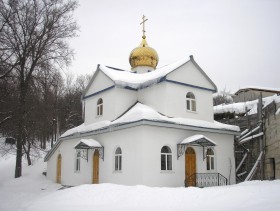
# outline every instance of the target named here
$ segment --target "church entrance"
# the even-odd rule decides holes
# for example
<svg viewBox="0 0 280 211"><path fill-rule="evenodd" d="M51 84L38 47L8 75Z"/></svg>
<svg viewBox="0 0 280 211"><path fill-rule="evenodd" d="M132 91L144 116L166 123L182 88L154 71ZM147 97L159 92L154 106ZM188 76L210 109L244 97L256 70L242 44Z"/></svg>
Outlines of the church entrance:
<svg viewBox="0 0 280 211"><path fill-rule="evenodd" d="M61 184L61 170L62 158L61 154L59 154L57 160L57 169L56 182L60 184Z"/></svg>
<svg viewBox="0 0 280 211"><path fill-rule="evenodd" d="M97 150L95 150L93 157L93 178L92 183L94 184L98 184L99 182L99 151Z"/></svg>
<svg viewBox="0 0 280 211"><path fill-rule="evenodd" d="M196 174L195 176L196 170L196 155L194 149L188 146L185 152L185 180L186 186L196 186Z"/></svg>

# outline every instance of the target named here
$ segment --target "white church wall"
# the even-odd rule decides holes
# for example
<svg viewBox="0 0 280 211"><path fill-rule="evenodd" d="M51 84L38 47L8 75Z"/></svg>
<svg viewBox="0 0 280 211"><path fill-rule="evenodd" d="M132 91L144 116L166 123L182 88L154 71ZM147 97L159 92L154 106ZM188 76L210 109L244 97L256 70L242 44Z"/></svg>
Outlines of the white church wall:
<svg viewBox="0 0 280 211"><path fill-rule="evenodd" d="M100 134L98 138L100 142L104 147L105 153L104 162L100 162L102 163L100 170L100 183L111 183L127 185L133 185L142 184L142 158L147 153L143 153L143 145L142 143L143 131L138 128L131 128L129 129L121 130L105 134ZM118 147L120 147L122 151L122 167L121 171L115 171L115 152Z"/></svg>
<svg viewBox="0 0 280 211"><path fill-rule="evenodd" d="M75 167L76 151L74 148L77 143L80 139L72 139L70 140L63 141L63 142L49 160L48 162L47 175L48 179L51 179L52 181L56 181L57 161L58 155L61 154L62 158L61 171L62 169L61 178L61 184L64 185L69 185L73 186L82 184L91 183L92 179L92 169L91 167L91 171L87 169L92 166L92 159L90 159L92 156L92 152L89 153L89 159L87 162L85 159L81 158L80 168L81 168L79 172L75 171Z"/></svg>
<svg viewBox="0 0 280 211"><path fill-rule="evenodd" d="M113 120L115 119L124 112L137 101L137 92L135 91L130 90L126 89L121 89L116 87L114 88L109 90L101 93L92 97L85 99L85 124L89 124L100 121L107 120ZM97 102L101 97L103 101L103 113L101 116L97 116Z"/></svg>
<svg viewBox="0 0 280 211"><path fill-rule="evenodd" d="M100 172L101 179L100 182L109 182L127 185L137 185L139 184L151 186L160 186L179 187L184 185L185 175L185 155L183 155L177 160L177 144L186 138L198 134L205 135L217 143L217 147L214 147L215 155L215 171L206 171L206 158L203 159L203 147L193 146L196 153L196 163L197 173L207 173L211 172L220 173L228 178L229 176L229 158L232 162L231 177L231 184L235 184L235 178L234 174L235 168L233 149L233 136L220 134L175 129L147 126L139 126L141 127L132 128L114 132L107 134L99 135L99 139L104 143L105 153L104 168ZM161 148L166 145L172 149L173 171L161 171L161 163L160 156ZM123 168L121 172L114 172L114 151L118 146L121 147L123 155Z"/></svg>
<svg viewBox="0 0 280 211"><path fill-rule="evenodd" d="M203 74L196 68L194 64L190 61L191 62L188 62L183 65L169 74L167 75L167 79L179 82L201 87L210 89L214 90L215 88Z"/></svg>
<svg viewBox="0 0 280 211"><path fill-rule="evenodd" d="M206 171L206 159L203 159L203 147L193 146L196 153L196 167L197 173L207 173L211 172L220 173L228 179L231 171L230 180L230 184L235 184L235 168L233 142L233 136L231 135L168 128L151 126L139 126L89 137L86 138L93 138L98 141L104 148L104 162L101 158L99 161L99 183L111 183L127 185L139 185L175 187L183 187L185 178L185 156L184 154L177 160L177 144L184 140L184 139L193 135L200 134L204 135L212 140L218 145L214 147L215 157L215 167L214 171ZM76 185L88 183L92 183L92 176L93 162L92 164L93 151L89 150L88 162L81 158L81 169L79 173L75 172L75 158L76 152L74 147L80 139L64 140L63 142L49 160L48 165L47 174L48 178L54 181L56 180L56 166L58 154L61 153L62 157L62 176L61 180L63 185ZM161 171L161 148L166 145L172 149L172 171ZM121 147L122 153L122 170L118 172L114 170L114 161L115 151L117 147Z"/></svg>
<svg viewBox="0 0 280 211"><path fill-rule="evenodd" d="M212 122L213 120L213 103L212 92L204 90L186 86L184 86L167 82L166 89L166 96L165 107L166 105L165 115L175 117L179 117L196 119L208 121ZM195 96L196 106L196 111L191 111L187 110L186 103L186 96L188 92L192 92Z"/></svg>
<svg viewBox="0 0 280 211"><path fill-rule="evenodd" d="M163 83L156 84L150 87L145 88L138 91L138 98L140 102L151 107L155 109L160 113L166 114L165 113L166 104L163 102L166 102L166 83L162 82Z"/></svg>
<svg viewBox="0 0 280 211"><path fill-rule="evenodd" d="M155 108L159 112L167 116L174 117L179 117L197 119L208 121L213 121L213 103L212 92L196 88L181 85L168 82L164 82L142 90L139 90L138 95L139 101L149 106ZM195 95L196 101L196 108L197 108L195 112L191 111L187 111L186 106L186 93L191 92Z"/></svg>

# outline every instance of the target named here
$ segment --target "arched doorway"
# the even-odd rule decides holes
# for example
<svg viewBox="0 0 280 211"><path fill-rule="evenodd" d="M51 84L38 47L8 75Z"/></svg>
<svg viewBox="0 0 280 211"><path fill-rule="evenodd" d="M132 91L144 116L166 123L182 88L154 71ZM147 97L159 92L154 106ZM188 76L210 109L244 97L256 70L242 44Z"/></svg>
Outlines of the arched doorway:
<svg viewBox="0 0 280 211"><path fill-rule="evenodd" d="M56 182L60 184L61 184L61 172L62 158L61 154L59 154L57 158L57 167Z"/></svg>
<svg viewBox="0 0 280 211"><path fill-rule="evenodd" d="M94 184L98 184L99 182L99 151L97 150L95 150L93 157L93 175L92 179L93 177L92 182Z"/></svg>
<svg viewBox="0 0 280 211"><path fill-rule="evenodd" d="M185 175L186 185L189 186L196 186L196 174L195 176L196 170L196 155L194 149L188 146L185 152Z"/></svg>

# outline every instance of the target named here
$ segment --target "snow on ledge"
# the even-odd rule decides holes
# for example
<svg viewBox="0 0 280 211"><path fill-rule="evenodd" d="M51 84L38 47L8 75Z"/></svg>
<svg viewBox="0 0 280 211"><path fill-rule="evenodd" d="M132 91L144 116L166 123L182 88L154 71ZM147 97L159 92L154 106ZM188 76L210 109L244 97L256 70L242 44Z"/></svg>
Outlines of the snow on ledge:
<svg viewBox="0 0 280 211"><path fill-rule="evenodd" d="M60 137L64 137L72 135L76 133L80 133L89 132L100 129L105 128L112 126L118 126L119 124L135 122L141 120L149 120L157 122L172 123L178 125L191 126L195 127L211 129L226 130L234 132L240 132L239 127L231 125L224 124L215 121L211 122L206 121L187 118L174 118L165 116L159 113L154 109L148 106L141 103L138 103L135 105L122 116L116 120L110 121L107 120L94 123L87 125L83 124L75 128L68 130Z"/></svg>
<svg viewBox="0 0 280 211"><path fill-rule="evenodd" d="M215 145L217 145L215 142L208 138L203 135L194 135L192 136L187 138L182 141L181 144L188 144L201 139L205 139Z"/></svg>
<svg viewBox="0 0 280 211"><path fill-rule="evenodd" d="M230 113L241 114L246 113L246 107L249 112L248 111L248 115L256 114L257 112L257 110L258 100L252 100L254 101L241 102L229 104L223 104L215 106L214 107L214 114L218 114L230 112ZM263 101L263 108L264 108L273 102L278 103L280 103L280 96L276 95L274 95L272 96L266 97L262 99Z"/></svg>
<svg viewBox="0 0 280 211"><path fill-rule="evenodd" d="M77 142L77 143L74 147L74 148L80 144L80 143L84 143L86 145L90 147L102 147L100 143L97 141L93 139L81 139L81 140Z"/></svg>

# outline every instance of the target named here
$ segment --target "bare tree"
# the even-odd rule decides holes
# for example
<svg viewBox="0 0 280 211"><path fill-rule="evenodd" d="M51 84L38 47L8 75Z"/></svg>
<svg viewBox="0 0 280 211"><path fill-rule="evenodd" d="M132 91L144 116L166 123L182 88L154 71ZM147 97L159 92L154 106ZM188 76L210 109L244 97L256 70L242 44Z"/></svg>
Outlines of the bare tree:
<svg viewBox="0 0 280 211"><path fill-rule="evenodd" d="M213 95L213 104L214 106L222 104L228 104L233 103L232 94L231 95L229 91L228 90L227 92L225 87L223 90L218 92L214 94Z"/></svg>
<svg viewBox="0 0 280 211"><path fill-rule="evenodd" d="M27 111L26 101L28 93L33 76L45 66L47 65L51 68L62 68L70 63L73 53L69 46L67 40L75 36L78 28L77 24L73 19L73 12L77 6L77 2L73 0L0 0L0 26L2 26L0 33L0 50L1 78L5 77L8 75L15 77L17 80L17 88L18 96L16 105L17 129L17 149L16 162L15 177L20 177L22 173L22 163L23 145L26 141L25 129L26 127L26 118L31 113Z"/></svg>

